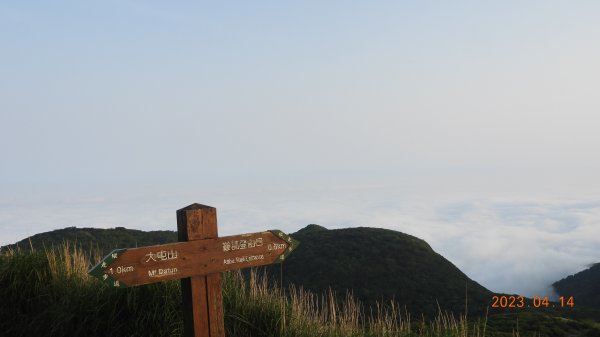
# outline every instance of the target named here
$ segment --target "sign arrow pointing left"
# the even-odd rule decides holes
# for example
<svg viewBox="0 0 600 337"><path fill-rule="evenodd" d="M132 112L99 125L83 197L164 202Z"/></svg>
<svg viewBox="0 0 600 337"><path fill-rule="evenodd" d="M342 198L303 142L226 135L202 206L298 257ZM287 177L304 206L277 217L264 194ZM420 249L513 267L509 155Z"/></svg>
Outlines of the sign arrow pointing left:
<svg viewBox="0 0 600 337"><path fill-rule="evenodd" d="M114 250L88 272L92 275L114 287L123 287L139 285L209 274L231 270L282 262L300 243L279 230L272 230L263 232L230 236L144 247Z"/></svg>

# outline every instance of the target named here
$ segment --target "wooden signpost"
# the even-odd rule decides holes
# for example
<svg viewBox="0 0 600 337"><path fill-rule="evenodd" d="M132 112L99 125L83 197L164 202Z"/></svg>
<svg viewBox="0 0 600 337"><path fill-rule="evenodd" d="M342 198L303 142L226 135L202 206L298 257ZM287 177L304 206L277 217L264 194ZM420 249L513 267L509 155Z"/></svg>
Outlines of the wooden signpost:
<svg viewBox="0 0 600 337"><path fill-rule="evenodd" d="M180 242L161 245L124 249L115 249L88 272L113 287L127 287L177 279L181 279L184 316L185 336L204 337L224 337L223 309L221 283L221 272L231 270L282 262L300 243L278 230L222 237L218 237L216 214L215 208L198 204L193 204L177 211L178 237Z"/></svg>

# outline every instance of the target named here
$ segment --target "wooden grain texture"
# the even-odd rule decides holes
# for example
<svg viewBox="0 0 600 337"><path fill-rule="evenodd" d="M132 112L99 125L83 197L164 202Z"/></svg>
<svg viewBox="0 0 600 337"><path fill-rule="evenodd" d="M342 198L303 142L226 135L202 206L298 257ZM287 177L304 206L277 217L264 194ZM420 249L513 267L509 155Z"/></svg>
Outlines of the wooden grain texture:
<svg viewBox="0 0 600 337"><path fill-rule="evenodd" d="M182 280L182 295L184 303L184 336L189 337L225 337L224 329L222 297L220 275L196 276ZM217 221L215 208L198 204L193 204L187 207L177 211L178 232L180 241L193 241L218 237ZM215 303L220 300L220 303Z"/></svg>
<svg viewBox="0 0 600 337"><path fill-rule="evenodd" d="M105 275L111 277L104 280L112 286L115 280L119 282L119 286L133 286L197 276L217 273L225 271L264 265L282 261L292 248L292 244L286 240L287 236L278 230L262 232L183 242L118 250L111 252L96 268L100 269L99 276Z"/></svg>
<svg viewBox="0 0 600 337"><path fill-rule="evenodd" d="M177 279L181 279L184 325L184 337L225 337L221 272L231 270L282 262L296 247L299 243L284 233L278 230L222 237L218 237L216 209L212 207L198 204L193 204L177 211L178 243L127 249L116 249L88 272L114 287L133 286Z"/></svg>

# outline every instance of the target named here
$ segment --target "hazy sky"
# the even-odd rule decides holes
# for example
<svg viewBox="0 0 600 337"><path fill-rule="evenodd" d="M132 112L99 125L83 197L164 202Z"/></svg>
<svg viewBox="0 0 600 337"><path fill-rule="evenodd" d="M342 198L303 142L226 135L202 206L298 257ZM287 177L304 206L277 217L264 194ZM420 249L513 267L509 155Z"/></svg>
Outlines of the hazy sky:
<svg viewBox="0 0 600 337"><path fill-rule="evenodd" d="M372 226L396 229L422 238L469 275L492 290L543 296L549 283L600 261L600 94L600 1L402 1L378 2L322 1L282 2L100 1L0 1L0 244L7 244L39 232L70 226L175 229L175 210L196 201L217 207L222 235L278 228L291 233L313 222L329 227Z"/></svg>

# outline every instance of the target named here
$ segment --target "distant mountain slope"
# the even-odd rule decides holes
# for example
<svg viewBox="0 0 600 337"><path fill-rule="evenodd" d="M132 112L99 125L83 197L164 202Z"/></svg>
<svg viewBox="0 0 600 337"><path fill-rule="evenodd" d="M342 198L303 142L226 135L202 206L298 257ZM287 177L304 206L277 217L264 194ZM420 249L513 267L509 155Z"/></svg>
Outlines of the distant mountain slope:
<svg viewBox="0 0 600 337"><path fill-rule="evenodd" d="M394 299L414 314L423 313L429 317L438 313L438 304L442 309L461 313L465 313L465 298L468 298L469 313L482 313L489 304L492 295L490 291L469 278L448 260L434 251L425 241L397 231L375 228L352 228L329 230L317 225L310 225L291 236L300 241L300 245L282 266L268 266L268 271L278 280L281 276L284 283L293 283L318 293L325 291L330 287L342 296L349 290L353 290L354 295L367 304Z"/></svg>
<svg viewBox="0 0 600 337"><path fill-rule="evenodd" d="M434 252L426 242L415 237L395 231L373 228L354 228L330 230L314 225L310 225L292 235L302 243L284 264L271 267L272 279L278 280L281 270L287 283L292 281L319 292L324 291L330 286L343 297L345 289L353 289L356 296L368 301L395 298L400 305L404 305L417 325L421 320L421 312L430 317L437 312L437 302L443 308L459 313L464 313L465 284L468 290L469 319L483 318L492 294L487 290L466 276L446 259ZM109 310L119 321L123 318L110 304L116 297L105 298L96 296L100 293L106 293L107 286L92 292L93 299L100 298L103 309L80 310L90 302L84 299L85 293L78 289L65 297L65 287L61 284L58 293L47 293L43 296L29 296L37 291L47 291L55 286L40 278L41 274L31 273L31 266L39 266L35 254L26 259L20 259L21 268L6 268L0 274L0 281L5 281L1 298L0 314L9 319L0 319L0 327L4 321L10 326L13 319L18 318L34 327L41 325L30 324L42 319L53 321L54 313L74 323L80 313L86 315L97 310ZM523 311L507 310L484 317L488 324L485 336L496 337L515 337L515 329L519 330L521 336L572 337L600 337L600 324L591 321L600 322L600 313L580 305L577 294L575 308L530 309ZM75 242L82 247L99 246L108 251L117 248L151 245L175 241L177 233L169 231L146 232L122 228L108 229L76 228L72 227L32 236L31 242L35 249L59 245L66 241ZM153 306L156 302L150 300L157 296L146 296L157 289L150 286L137 287L140 295L134 305L149 305L150 310L159 309L156 313L148 312L152 315L164 315L164 308ZM180 303L180 292L171 292L163 299L168 302ZM25 316L33 314L29 309L20 311L21 306L28 308L39 306L41 310L36 319ZM66 313L51 306L57 303L69 309ZM18 242L25 249L29 248L29 238ZM117 292L109 291L116 296L127 294L121 289ZM14 282L14 275L30 281ZM401 315L404 320L404 308L400 307ZM14 291L15 287L28 291ZM174 304L179 312L180 305ZM10 259L0 259L4 263ZM369 308L364 308L368 316ZM483 316L473 316L480 312ZM20 337L24 331L18 330Z"/></svg>
<svg viewBox="0 0 600 337"><path fill-rule="evenodd" d="M66 228L37 234L11 245L0 248L3 251L9 248L14 250L17 246L21 249L29 250L31 246L36 250L43 249L46 247L59 246L66 241L77 244L80 247L87 251L91 249L99 249L101 254L106 254L116 248L127 248L160 244L177 241L177 233L173 231L149 231L149 232L118 227L111 229L85 228L68 227Z"/></svg>
<svg viewBox="0 0 600 337"><path fill-rule="evenodd" d="M597 263L589 268L574 275L571 275L553 284L554 288L559 295L567 297L573 296L576 305L582 305L598 309L600 309L600 263Z"/></svg>

